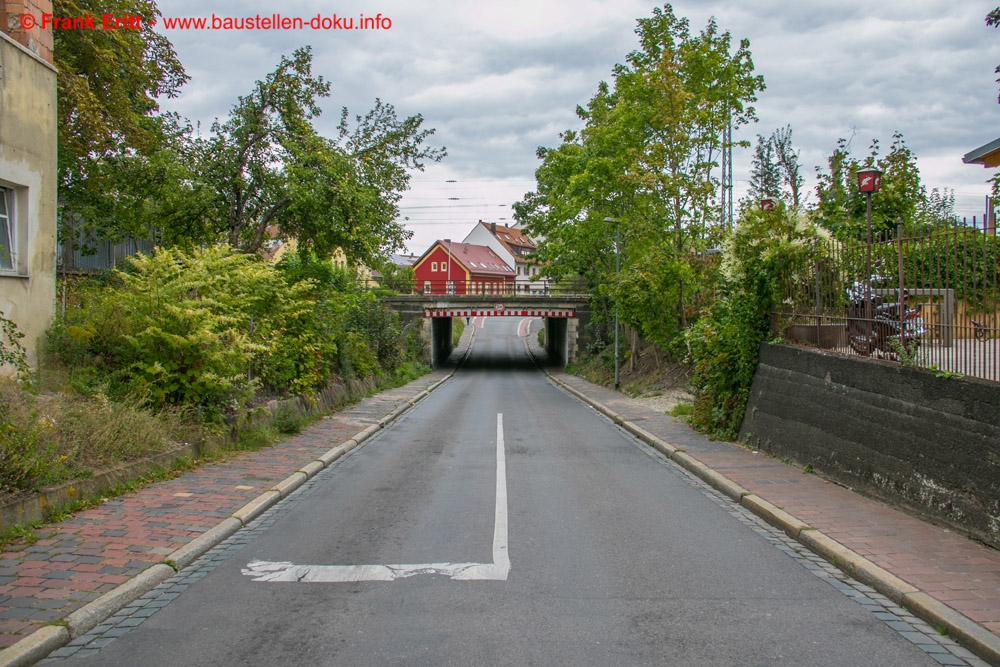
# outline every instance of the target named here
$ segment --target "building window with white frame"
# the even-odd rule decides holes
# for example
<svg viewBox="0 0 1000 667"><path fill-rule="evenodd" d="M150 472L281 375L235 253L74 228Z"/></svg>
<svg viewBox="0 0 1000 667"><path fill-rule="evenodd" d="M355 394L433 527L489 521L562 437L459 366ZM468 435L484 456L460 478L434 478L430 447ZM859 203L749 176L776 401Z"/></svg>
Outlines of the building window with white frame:
<svg viewBox="0 0 1000 667"><path fill-rule="evenodd" d="M0 186L0 272L14 272L17 268L17 232L14 208L14 195L13 190Z"/></svg>

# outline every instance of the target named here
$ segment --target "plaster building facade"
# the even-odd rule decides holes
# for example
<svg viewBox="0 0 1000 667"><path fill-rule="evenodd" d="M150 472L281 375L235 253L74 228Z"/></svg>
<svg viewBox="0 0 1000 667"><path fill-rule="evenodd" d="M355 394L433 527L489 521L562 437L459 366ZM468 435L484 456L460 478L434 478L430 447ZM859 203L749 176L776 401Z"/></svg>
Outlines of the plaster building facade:
<svg viewBox="0 0 1000 667"><path fill-rule="evenodd" d="M53 59L51 30L35 26L25 29L33 21L21 19L26 13L38 18L52 12L51 0L0 0L0 312L15 323L23 335L29 364L35 364L42 339L55 314L57 182L57 80Z"/></svg>
<svg viewBox="0 0 1000 667"><path fill-rule="evenodd" d="M517 228L479 221L470 233L464 238L465 243L487 246L495 252L510 266L515 268L515 292L521 294L546 293L547 282L543 280L532 280L539 272L539 267L528 260L537 248L533 240Z"/></svg>

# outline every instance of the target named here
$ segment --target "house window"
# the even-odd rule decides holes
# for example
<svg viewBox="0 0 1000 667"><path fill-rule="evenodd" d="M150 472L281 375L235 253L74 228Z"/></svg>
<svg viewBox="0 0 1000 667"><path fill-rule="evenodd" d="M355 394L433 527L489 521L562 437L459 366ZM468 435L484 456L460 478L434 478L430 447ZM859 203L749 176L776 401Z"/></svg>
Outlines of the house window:
<svg viewBox="0 0 1000 667"><path fill-rule="evenodd" d="M455 287L453 282L449 280L448 280L446 284L447 286L447 294L452 295L456 294L455 293Z"/></svg>
<svg viewBox="0 0 1000 667"><path fill-rule="evenodd" d="M431 271L433 272L437 272L438 268L438 266L437 262L432 262Z"/></svg>
<svg viewBox="0 0 1000 667"><path fill-rule="evenodd" d="M431 282L429 281L424 281L424 286L423 288L424 294L430 294L431 292Z"/></svg>
<svg viewBox="0 0 1000 667"><path fill-rule="evenodd" d="M0 187L0 271L9 272L15 271L17 266L17 228L15 223L14 202L13 191L7 188Z"/></svg>

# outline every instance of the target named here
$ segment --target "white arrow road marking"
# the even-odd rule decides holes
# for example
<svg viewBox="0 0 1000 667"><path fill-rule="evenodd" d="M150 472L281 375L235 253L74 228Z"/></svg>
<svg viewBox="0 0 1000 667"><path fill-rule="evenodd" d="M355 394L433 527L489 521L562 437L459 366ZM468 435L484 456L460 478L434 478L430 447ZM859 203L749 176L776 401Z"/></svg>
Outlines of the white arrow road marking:
<svg viewBox="0 0 1000 667"><path fill-rule="evenodd" d="M422 574L443 575L455 580L506 580L510 570L510 562L508 552L508 511L502 414L497 414L496 482L496 500L492 563L442 563L374 565L299 565L289 562L252 561L240 572L258 582L289 582L334 583L369 581L392 581Z"/></svg>

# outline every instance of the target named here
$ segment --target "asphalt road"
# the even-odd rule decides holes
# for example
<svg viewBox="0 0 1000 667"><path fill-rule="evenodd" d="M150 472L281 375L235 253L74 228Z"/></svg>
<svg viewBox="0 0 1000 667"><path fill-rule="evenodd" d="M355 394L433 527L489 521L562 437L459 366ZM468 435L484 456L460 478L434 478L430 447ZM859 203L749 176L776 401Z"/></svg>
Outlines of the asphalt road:
<svg viewBox="0 0 1000 667"><path fill-rule="evenodd" d="M97 654L58 661L72 666L209 665L577 665L938 665L936 661L843 592L817 576L710 495L595 412L555 387L532 365L512 319L488 318L467 361L454 377L391 426L314 479L192 570L128 625Z"/></svg>

